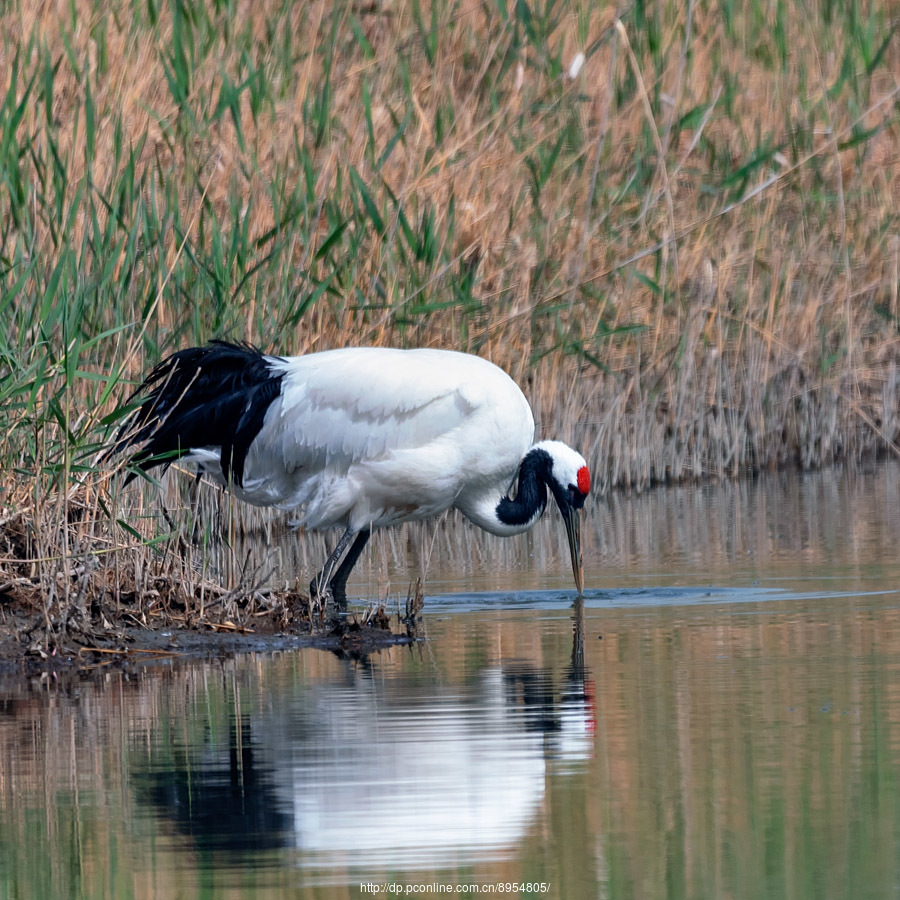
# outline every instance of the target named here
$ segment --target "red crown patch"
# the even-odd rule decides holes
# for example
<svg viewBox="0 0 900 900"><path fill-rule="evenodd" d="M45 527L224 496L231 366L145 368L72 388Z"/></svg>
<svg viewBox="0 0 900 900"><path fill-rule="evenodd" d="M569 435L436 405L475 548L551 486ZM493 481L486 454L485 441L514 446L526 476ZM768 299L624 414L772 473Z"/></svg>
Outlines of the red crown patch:
<svg viewBox="0 0 900 900"><path fill-rule="evenodd" d="M577 473L577 487L580 493L587 495L590 490L590 474L589 470L586 466L582 466Z"/></svg>

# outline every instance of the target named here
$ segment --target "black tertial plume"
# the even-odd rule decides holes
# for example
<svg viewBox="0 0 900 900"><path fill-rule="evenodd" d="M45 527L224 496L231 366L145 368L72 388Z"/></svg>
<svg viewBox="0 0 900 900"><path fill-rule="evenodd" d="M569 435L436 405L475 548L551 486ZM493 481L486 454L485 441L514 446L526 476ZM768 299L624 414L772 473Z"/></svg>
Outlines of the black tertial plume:
<svg viewBox="0 0 900 900"><path fill-rule="evenodd" d="M251 344L212 341L206 346L177 351L158 364L129 400L142 397L140 404L119 430L111 454L141 445L130 461L144 470L160 465L167 465L196 448L220 448L222 475L242 485L247 450L262 426L267 408L280 394L282 376L263 353ZM130 472L126 483L136 476Z"/></svg>

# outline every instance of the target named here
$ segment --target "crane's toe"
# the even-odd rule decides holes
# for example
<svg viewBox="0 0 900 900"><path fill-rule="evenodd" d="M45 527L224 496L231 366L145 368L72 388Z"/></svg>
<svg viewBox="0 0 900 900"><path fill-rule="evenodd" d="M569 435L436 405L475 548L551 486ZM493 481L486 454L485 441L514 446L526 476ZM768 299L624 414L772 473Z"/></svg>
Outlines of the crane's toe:
<svg viewBox="0 0 900 900"><path fill-rule="evenodd" d="M345 614L347 605L346 584L333 579L329 582L322 578L320 573L309 583L309 592L311 600L317 604L323 609L330 608Z"/></svg>
<svg viewBox="0 0 900 900"><path fill-rule="evenodd" d="M319 605L323 608L333 602L333 593L330 584L318 574L309 584L309 594L311 600Z"/></svg>

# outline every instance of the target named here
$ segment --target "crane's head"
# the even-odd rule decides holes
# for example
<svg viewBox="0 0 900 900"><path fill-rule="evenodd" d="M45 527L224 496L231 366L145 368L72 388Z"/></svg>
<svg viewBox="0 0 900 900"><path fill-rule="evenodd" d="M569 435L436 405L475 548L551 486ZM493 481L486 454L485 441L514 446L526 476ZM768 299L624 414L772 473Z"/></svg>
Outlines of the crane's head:
<svg viewBox="0 0 900 900"><path fill-rule="evenodd" d="M542 441L534 449L545 451L550 458L551 464L546 480L563 517L567 533L572 562L573 572L579 596L583 593L583 583L584 579L580 537L580 514L590 489L590 472L582 455L564 443L557 441Z"/></svg>

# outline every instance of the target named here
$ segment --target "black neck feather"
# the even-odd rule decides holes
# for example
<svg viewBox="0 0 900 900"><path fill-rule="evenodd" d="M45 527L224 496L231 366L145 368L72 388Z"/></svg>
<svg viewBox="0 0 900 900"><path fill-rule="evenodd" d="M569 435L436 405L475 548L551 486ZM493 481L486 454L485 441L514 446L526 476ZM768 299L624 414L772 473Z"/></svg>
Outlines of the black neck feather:
<svg viewBox="0 0 900 900"><path fill-rule="evenodd" d="M547 502L547 486L551 476L552 460L548 452L541 449L532 449L524 458L520 465L515 498L504 497L497 506L496 513L499 520L508 525L523 525L539 517L544 512Z"/></svg>

